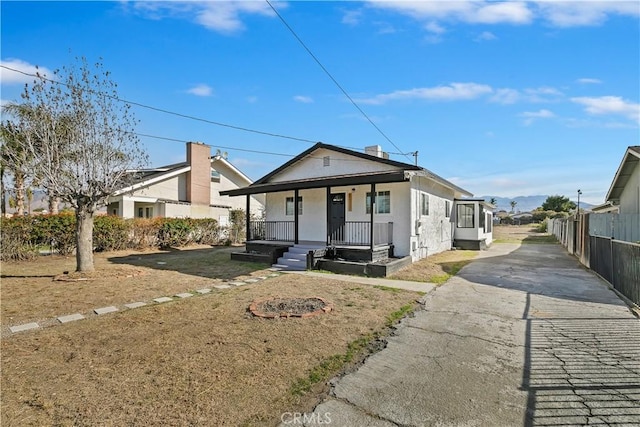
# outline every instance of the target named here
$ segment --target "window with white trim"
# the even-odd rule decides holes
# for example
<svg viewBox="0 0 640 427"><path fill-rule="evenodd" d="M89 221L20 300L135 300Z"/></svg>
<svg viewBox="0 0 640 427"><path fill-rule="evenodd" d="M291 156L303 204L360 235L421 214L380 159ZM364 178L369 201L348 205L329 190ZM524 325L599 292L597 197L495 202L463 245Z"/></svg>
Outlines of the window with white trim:
<svg viewBox="0 0 640 427"><path fill-rule="evenodd" d="M474 204L457 204L456 226L459 228L474 228Z"/></svg>
<svg viewBox="0 0 640 427"><path fill-rule="evenodd" d="M451 212L451 206L450 201L446 200L445 203L445 216L446 218L450 218Z"/></svg>
<svg viewBox="0 0 640 427"><path fill-rule="evenodd" d="M421 198L420 207L421 207L420 211L422 216L425 216L429 215L429 195L425 193L421 193Z"/></svg>

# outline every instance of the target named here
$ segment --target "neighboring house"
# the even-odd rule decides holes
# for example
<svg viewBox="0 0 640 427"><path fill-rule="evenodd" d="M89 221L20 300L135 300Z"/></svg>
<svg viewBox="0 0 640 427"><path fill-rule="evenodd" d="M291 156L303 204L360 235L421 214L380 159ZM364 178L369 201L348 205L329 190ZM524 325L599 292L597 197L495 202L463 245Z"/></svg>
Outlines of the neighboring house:
<svg viewBox="0 0 640 427"><path fill-rule="evenodd" d="M223 226L228 225L230 209L245 209L246 205L242 200L221 195L222 191L234 189L250 185L252 181L223 157L219 156L211 156L211 147L201 143L191 142L187 144L186 162L150 169L131 171L135 176L134 183L117 191L110 198L106 213L127 218L177 217L202 218L214 218ZM251 212L258 215L263 207L264 197L260 195L252 196Z"/></svg>
<svg viewBox="0 0 640 427"><path fill-rule="evenodd" d="M640 161L640 146L629 146L617 171L614 178L605 200L613 205L618 206L620 214L640 214L640 168L638 165Z"/></svg>
<svg viewBox="0 0 640 427"><path fill-rule="evenodd" d="M379 146L366 147L364 153L322 143L318 143L252 184L242 188L221 192L225 195L251 197L265 192L265 221L247 221L247 252L259 250L251 242L280 243L286 246L305 245L299 252L317 248L339 248L338 257L366 261L380 260L382 254L391 254L396 257L408 257L414 261L456 246L481 248L491 243L492 206L480 199L463 199L473 194L423 168L389 159Z"/></svg>
<svg viewBox="0 0 640 427"><path fill-rule="evenodd" d="M619 207L615 205L614 205L610 202L606 202L600 205L593 206L586 212L597 213L618 213L619 211Z"/></svg>

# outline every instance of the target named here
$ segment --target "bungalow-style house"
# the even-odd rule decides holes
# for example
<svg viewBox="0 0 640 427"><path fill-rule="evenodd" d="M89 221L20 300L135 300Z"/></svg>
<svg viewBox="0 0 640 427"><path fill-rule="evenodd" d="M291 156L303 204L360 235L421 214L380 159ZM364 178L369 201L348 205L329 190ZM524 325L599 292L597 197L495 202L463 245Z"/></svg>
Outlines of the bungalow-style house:
<svg viewBox="0 0 640 427"><path fill-rule="evenodd" d="M616 173L605 200L613 205L618 207L619 214L640 214L640 167L638 166L640 161L640 146L629 146Z"/></svg>
<svg viewBox="0 0 640 427"><path fill-rule="evenodd" d="M247 220L247 254L236 254L235 259L253 259L262 255L282 266L301 269L317 266L315 257L339 259L349 262L388 264L388 258L404 258L408 263L456 246L482 248L492 242L492 219L491 206L481 199L468 199L473 194L421 167L389 159L379 146L366 147L364 153L322 143L318 143L249 186L223 191L223 195L246 197L247 208L252 203L250 197L266 192L265 219L261 221Z"/></svg>
<svg viewBox="0 0 640 427"><path fill-rule="evenodd" d="M117 191L109 198L107 213L127 218L177 217L202 218L215 218L222 227L228 225L230 209L244 209L245 205L242 200L221 195L221 192L251 185L252 181L223 157L219 155L211 157L211 147L202 143L190 142L186 146L186 161L156 168L131 171L135 176L134 183ZM252 199L252 213L259 214L264 202L264 195L254 195Z"/></svg>

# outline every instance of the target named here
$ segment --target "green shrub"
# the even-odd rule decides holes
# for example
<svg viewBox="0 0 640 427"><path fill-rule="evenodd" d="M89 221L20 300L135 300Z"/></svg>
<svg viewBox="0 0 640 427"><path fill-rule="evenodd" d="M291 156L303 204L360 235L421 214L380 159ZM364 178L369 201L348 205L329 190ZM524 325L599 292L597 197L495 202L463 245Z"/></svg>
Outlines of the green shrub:
<svg viewBox="0 0 640 427"><path fill-rule="evenodd" d="M99 216L94 219L93 238L93 243L95 251L109 251L125 249L129 247L130 228L132 223L120 217L108 215L106 216Z"/></svg>
<svg viewBox="0 0 640 427"><path fill-rule="evenodd" d="M163 218L160 227L158 235L159 242L159 246L164 248L184 246L193 242L192 236L193 226L190 219L174 218Z"/></svg>
<svg viewBox="0 0 640 427"><path fill-rule="evenodd" d="M193 240L197 243L208 245L215 245L219 244L221 237L221 230L216 219L204 218L202 219L193 220Z"/></svg>
<svg viewBox="0 0 640 427"><path fill-rule="evenodd" d="M64 212L56 215L46 215L32 216L28 217L33 226L32 233L29 240L36 245L50 245L52 249L63 255L67 255L72 254L76 246L75 235L76 220L73 213Z"/></svg>
<svg viewBox="0 0 640 427"><path fill-rule="evenodd" d="M31 241L30 237L33 229L32 224L28 217L17 217L13 218L5 218L0 221L1 234L0 245L0 258L2 261L15 260L34 260L38 255L37 246Z"/></svg>

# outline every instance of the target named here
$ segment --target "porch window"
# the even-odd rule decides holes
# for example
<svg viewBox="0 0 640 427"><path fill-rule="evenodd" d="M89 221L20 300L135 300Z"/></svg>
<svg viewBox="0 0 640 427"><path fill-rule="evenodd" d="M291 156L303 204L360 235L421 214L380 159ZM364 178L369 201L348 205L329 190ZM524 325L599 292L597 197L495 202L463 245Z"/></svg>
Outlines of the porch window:
<svg viewBox="0 0 640 427"><path fill-rule="evenodd" d="M446 200L445 203L445 217L448 218L450 217L451 211L451 206L450 201Z"/></svg>
<svg viewBox="0 0 640 427"><path fill-rule="evenodd" d="M290 216L294 215L294 197L287 197L286 200L285 211L285 215ZM302 215L303 211L303 201L302 196L298 196L298 211L299 215Z"/></svg>
<svg viewBox="0 0 640 427"><path fill-rule="evenodd" d="M474 204L458 204L457 209L456 224L458 228L474 228Z"/></svg>
<svg viewBox="0 0 640 427"><path fill-rule="evenodd" d="M425 193L421 193L421 205L420 203L421 209L421 216L425 216L429 215L429 195Z"/></svg>
<svg viewBox="0 0 640 427"><path fill-rule="evenodd" d="M390 214L390 191L381 191L376 193L375 208L375 214ZM369 191L366 196L366 213L369 214L371 213L370 206L371 202L371 194Z"/></svg>
<svg viewBox="0 0 640 427"><path fill-rule="evenodd" d="M153 209L152 207L148 207L142 208L144 207L139 207L138 210L138 218L152 218L153 216Z"/></svg>
<svg viewBox="0 0 640 427"><path fill-rule="evenodd" d="M483 206L479 206L479 227L483 229L486 233L485 222L486 217L485 215Z"/></svg>

